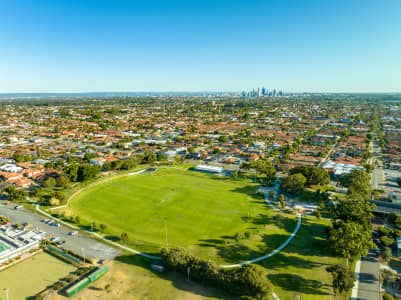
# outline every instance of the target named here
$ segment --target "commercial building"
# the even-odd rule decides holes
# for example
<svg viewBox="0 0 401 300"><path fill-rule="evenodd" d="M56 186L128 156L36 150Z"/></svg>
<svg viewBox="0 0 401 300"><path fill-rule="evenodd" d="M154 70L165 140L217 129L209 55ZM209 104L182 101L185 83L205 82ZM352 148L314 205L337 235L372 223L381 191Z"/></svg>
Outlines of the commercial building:
<svg viewBox="0 0 401 300"><path fill-rule="evenodd" d="M5 262L11 259L21 255L26 252L34 248L39 247L40 242L44 234L44 232L29 231L22 229L15 228L10 225L4 225L0 227L0 264Z"/></svg>

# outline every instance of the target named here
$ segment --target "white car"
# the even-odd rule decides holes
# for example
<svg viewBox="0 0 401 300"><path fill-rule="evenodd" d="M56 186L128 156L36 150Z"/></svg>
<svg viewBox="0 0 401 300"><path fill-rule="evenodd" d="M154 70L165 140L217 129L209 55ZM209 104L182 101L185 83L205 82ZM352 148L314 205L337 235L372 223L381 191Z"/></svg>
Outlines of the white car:
<svg viewBox="0 0 401 300"><path fill-rule="evenodd" d="M59 241L59 238L58 237L54 237L50 239L51 242L55 242Z"/></svg>
<svg viewBox="0 0 401 300"><path fill-rule="evenodd" d="M69 232L69 235L73 236L78 234L78 231L72 231L74 232Z"/></svg>

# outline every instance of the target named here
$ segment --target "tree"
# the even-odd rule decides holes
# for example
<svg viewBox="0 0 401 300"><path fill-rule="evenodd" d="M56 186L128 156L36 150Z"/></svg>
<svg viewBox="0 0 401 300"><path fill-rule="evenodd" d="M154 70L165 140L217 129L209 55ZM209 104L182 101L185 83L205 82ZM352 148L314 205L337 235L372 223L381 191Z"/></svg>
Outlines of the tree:
<svg viewBox="0 0 401 300"><path fill-rule="evenodd" d="M373 217L372 210L374 206L364 199L355 195L349 196L339 201L334 212L334 219L339 219L345 222L356 222L362 224L370 225L370 221Z"/></svg>
<svg viewBox="0 0 401 300"><path fill-rule="evenodd" d="M56 184L56 180L52 177L48 177L44 182L44 186L47 188L53 188Z"/></svg>
<svg viewBox="0 0 401 300"><path fill-rule="evenodd" d="M101 171L101 167L97 165L83 164L85 165L80 165L78 171L78 181L84 181L93 178Z"/></svg>
<svg viewBox="0 0 401 300"><path fill-rule="evenodd" d="M181 156L177 154L175 157L175 162L176 164L180 164L182 161Z"/></svg>
<svg viewBox="0 0 401 300"><path fill-rule="evenodd" d="M394 297L391 295L387 293L384 293L383 298L383 300L394 300Z"/></svg>
<svg viewBox="0 0 401 300"><path fill-rule="evenodd" d="M374 247L371 236L371 231L367 229L365 225L354 222L345 222L341 220L334 221L333 227L329 231L329 236L328 240L334 251L339 255L346 258L348 266L348 260L353 260L363 255L366 255L369 249Z"/></svg>
<svg viewBox="0 0 401 300"><path fill-rule="evenodd" d="M57 180L57 185L62 187L64 188L68 187L68 186L70 182L70 181L68 177L63 174L58 176L56 182Z"/></svg>
<svg viewBox="0 0 401 300"><path fill-rule="evenodd" d="M306 182L306 179L302 174L298 173L296 174L290 175L283 178L280 183L280 188L281 190L295 195L299 193L303 190L304 187Z"/></svg>
<svg viewBox="0 0 401 300"><path fill-rule="evenodd" d="M332 278L333 288L336 293L341 293L350 291L353 288L354 282L356 279L355 273L347 267L343 266L345 265L336 264L328 267L326 269L332 276Z"/></svg>
<svg viewBox="0 0 401 300"><path fill-rule="evenodd" d="M70 218L72 216L72 212L69 210L64 210L62 214L63 217L66 218Z"/></svg>
<svg viewBox="0 0 401 300"><path fill-rule="evenodd" d="M62 191L57 191L54 193L54 197L64 202L66 199L65 193Z"/></svg>
<svg viewBox="0 0 401 300"><path fill-rule="evenodd" d="M60 204L60 202L57 198L53 197L49 200L49 204L52 206L55 206Z"/></svg>
<svg viewBox="0 0 401 300"><path fill-rule="evenodd" d="M78 225L80 222L80 217L78 216L75 217L75 221Z"/></svg>
<svg viewBox="0 0 401 300"><path fill-rule="evenodd" d="M324 170L314 166L299 166L291 169L289 173L290 175L297 174L302 174L306 179L306 184L307 186L316 185L324 185L329 183L330 181L330 177L327 171Z"/></svg>
<svg viewBox="0 0 401 300"><path fill-rule="evenodd" d="M251 163L251 167L255 168L257 171L265 175L266 177L267 182L271 182L275 179L274 175L276 174L276 170L272 163L266 160L258 160Z"/></svg>
<svg viewBox="0 0 401 300"><path fill-rule="evenodd" d="M106 161L102 166L102 168L104 171L108 171L112 170L112 163L110 161Z"/></svg>
<svg viewBox="0 0 401 300"><path fill-rule="evenodd" d="M156 154L151 151L148 150L144 152L143 164L144 163L152 163L156 161L157 159Z"/></svg>
<svg viewBox="0 0 401 300"><path fill-rule="evenodd" d="M72 164L64 168L64 172L68 177L71 181L75 182L78 181L78 171L80 167L80 165L78 164Z"/></svg>
<svg viewBox="0 0 401 300"><path fill-rule="evenodd" d="M218 141L222 143L226 143L228 139L228 137L224 135L221 135L218 139Z"/></svg>
<svg viewBox="0 0 401 300"><path fill-rule="evenodd" d="M121 241L125 243L125 245L128 240L128 234L124 232L123 232L120 237Z"/></svg>
<svg viewBox="0 0 401 300"><path fill-rule="evenodd" d="M392 256L392 252L390 247L383 247L381 253L384 260L388 262L391 258Z"/></svg>
<svg viewBox="0 0 401 300"><path fill-rule="evenodd" d="M125 170L129 170L135 168L137 165L137 160L134 158L131 158L123 160L120 166L120 169Z"/></svg>
<svg viewBox="0 0 401 300"><path fill-rule="evenodd" d="M285 202L285 198L284 194L280 194L278 198L279 204L281 208L284 208L286 204Z"/></svg>
<svg viewBox="0 0 401 300"><path fill-rule="evenodd" d="M371 184L370 181L370 175L364 171L360 170L352 170L350 173L340 178L340 181L343 186L348 188L348 189L349 194L358 194L363 197L368 198L370 191Z"/></svg>
<svg viewBox="0 0 401 300"><path fill-rule="evenodd" d="M387 247L391 247L393 245L394 241L394 239L390 237L386 236L381 236L380 239L381 244L382 244Z"/></svg>
<svg viewBox="0 0 401 300"><path fill-rule="evenodd" d="M99 225L100 230L103 232L105 232L107 228L107 225L102 223Z"/></svg>
<svg viewBox="0 0 401 300"><path fill-rule="evenodd" d="M28 196L28 194L26 191L17 189L13 186L11 185L5 189L5 191L10 201L21 201L26 199L24 198Z"/></svg>
<svg viewBox="0 0 401 300"><path fill-rule="evenodd" d="M363 166L366 172L370 174L371 173L373 172L374 168L375 167L371 164L364 164Z"/></svg>
<svg viewBox="0 0 401 300"><path fill-rule="evenodd" d="M274 193L275 192L271 191L269 193L269 200L272 201L274 200Z"/></svg>
<svg viewBox="0 0 401 300"><path fill-rule="evenodd" d="M391 228L382 226L383 227L379 227L378 230L380 236L390 236L392 234L392 230Z"/></svg>

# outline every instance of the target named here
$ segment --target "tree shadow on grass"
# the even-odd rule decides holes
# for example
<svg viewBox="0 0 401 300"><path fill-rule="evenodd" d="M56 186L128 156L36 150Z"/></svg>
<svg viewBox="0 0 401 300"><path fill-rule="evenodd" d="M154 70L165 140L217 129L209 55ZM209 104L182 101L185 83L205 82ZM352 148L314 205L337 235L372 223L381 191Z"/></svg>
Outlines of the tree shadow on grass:
<svg viewBox="0 0 401 300"><path fill-rule="evenodd" d="M260 262L260 264L269 270L282 270L288 268L289 266L297 268L307 269L309 270L323 266L326 266L326 264L305 259L295 255L284 253L286 252L280 252L265 260Z"/></svg>
<svg viewBox="0 0 401 300"><path fill-rule="evenodd" d="M273 285L278 286L284 290L292 292L301 292L307 294L322 295L326 295L330 293L330 286L322 283L316 280L306 279L298 275L286 273L287 274L269 274L268 277L270 281L271 281Z"/></svg>
<svg viewBox="0 0 401 300"><path fill-rule="evenodd" d="M257 187L253 185L247 185L249 186L239 187L235 188L231 190L231 192L245 194L253 198L253 199L264 200L264 198L262 194L257 193ZM261 203L263 203L262 200Z"/></svg>
<svg viewBox="0 0 401 300"><path fill-rule="evenodd" d="M285 229L287 232L292 233L296 226L297 221L294 216L290 216L290 215L287 216L279 214L272 215L260 214L256 216L251 218L248 218L247 221L255 225L264 226L274 225L281 229Z"/></svg>
<svg viewBox="0 0 401 300"><path fill-rule="evenodd" d="M171 282L174 287L180 290L192 293L203 297L204 299L213 298L232 300L240 300L244 298L242 298L231 295L219 288L206 285L199 284L188 279L180 273L170 271L166 271L162 273L149 269L153 261L145 258L138 255L124 255L118 256L115 260L119 262L135 266L140 267L147 270L155 275L160 278Z"/></svg>
<svg viewBox="0 0 401 300"><path fill-rule="evenodd" d="M108 235L103 237L113 242L118 242L122 239L120 237L113 235Z"/></svg>

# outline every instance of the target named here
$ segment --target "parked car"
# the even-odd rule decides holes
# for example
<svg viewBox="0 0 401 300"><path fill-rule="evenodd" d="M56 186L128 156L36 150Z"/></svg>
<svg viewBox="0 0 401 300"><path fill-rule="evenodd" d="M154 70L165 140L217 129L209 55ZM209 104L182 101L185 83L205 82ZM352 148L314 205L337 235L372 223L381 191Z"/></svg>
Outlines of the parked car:
<svg viewBox="0 0 401 300"><path fill-rule="evenodd" d="M59 240L59 238L57 237L53 237L49 240L52 242L58 242Z"/></svg>
<svg viewBox="0 0 401 300"><path fill-rule="evenodd" d="M50 223L50 226L60 227L60 224L56 222L52 223Z"/></svg>
<svg viewBox="0 0 401 300"><path fill-rule="evenodd" d="M75 231L67 233L72 236L79 234L78 233L78 231Z"/></svg>
<svg viewBox="0 0 401 300"><path fill-rule="evenodd" d="M22 205L17 205L19 206L15 206L14 209L17 210L23 207Z"/></svg>

